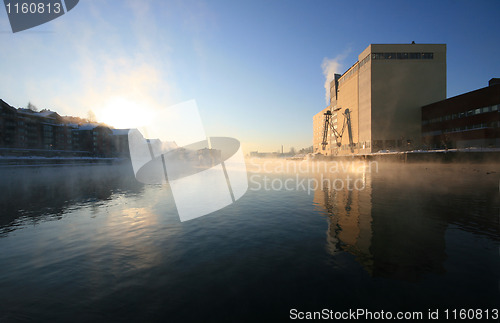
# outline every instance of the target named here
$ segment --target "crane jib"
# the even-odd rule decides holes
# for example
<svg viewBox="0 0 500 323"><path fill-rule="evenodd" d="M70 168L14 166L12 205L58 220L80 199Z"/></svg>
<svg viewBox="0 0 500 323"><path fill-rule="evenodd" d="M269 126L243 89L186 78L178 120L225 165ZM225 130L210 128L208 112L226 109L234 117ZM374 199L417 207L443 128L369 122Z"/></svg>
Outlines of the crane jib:
<svg viewBox="0 0 500 323"><path fill-rule="evenodd" d="M346 108L344 113L343 111L344 120L342 128L340 132L337 131L332 121L333 116L331 111L329 110L324 113L325 118L324 120L323 137L322 144L322 148L324 151L327 144L328 146L328 133L330 128L332 134L335 138L336 143L339 148L342 145L341 140L347 124L348 135L349 137L349 146L352 154L354 151L354 147L352 134L352 130L350 116L350 112L348 108ZM339 108L333 111L338 111L341 109Z"/></svg>

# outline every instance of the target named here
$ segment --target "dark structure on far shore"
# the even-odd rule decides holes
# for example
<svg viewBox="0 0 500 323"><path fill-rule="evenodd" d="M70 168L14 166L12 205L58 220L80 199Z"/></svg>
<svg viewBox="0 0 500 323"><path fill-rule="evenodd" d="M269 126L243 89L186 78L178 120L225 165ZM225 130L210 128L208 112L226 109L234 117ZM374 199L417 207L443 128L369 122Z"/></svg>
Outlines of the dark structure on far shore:
<svg viewBox="0 0 500 323"><path fill-rule="evenodd" d="M426 147L431 149L448 148L464 148L468 147L487 148L500 147L500 78L494 78L489 81L490 86L440 101L422 107L422 142Z"/></svg>
<svg viewBox="0 0 500 323"><path fill-rule="evenodd" d="M22 108L16 109L0 99L0 156L37 156L54 157L58 156L65 157L123 157L128 156L128 144L127 140L128 129L113 129L103 124L91 123L86 120L73 117L62 117L56 112L49 110L43 110L39 112Z"/></svg>

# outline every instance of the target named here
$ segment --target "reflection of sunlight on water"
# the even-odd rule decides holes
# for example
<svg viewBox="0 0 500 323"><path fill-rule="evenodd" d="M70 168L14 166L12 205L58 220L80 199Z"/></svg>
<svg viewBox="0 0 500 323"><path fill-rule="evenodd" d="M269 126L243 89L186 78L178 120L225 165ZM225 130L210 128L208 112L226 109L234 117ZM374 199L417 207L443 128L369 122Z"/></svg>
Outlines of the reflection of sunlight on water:
<svg viewBox="0 0 500 323"><path fill-rule="evenodd" d="M105 275L111 275L117 278L124 275L130 275L131 273L153 267L158 264L158 257L163 251L154 244L152 238L155 234L154 226L158 225L158 214L153 213L150 208L142 207L131 207L133 208L109 210L105 217L105 222L98 230L98 235L90 245L94 248L93 254L96 255L94 264L96 269L93 273L99 276L98 272L107 267L110 271Z"/></svg>
<svg viewBox="0 0 500 323"><path fill-rule="evenodd" d="M359 160L325 161L297 161L281 159L249 159L248 164L248 171L250 175L250 182L255 184L259 190L278 191L298 191L303 190L308 194L314 194L313 201L315 209L328 216L328 224L326 249L332 255L336 255L342 252L348 252L356 256L356 260L371 274L373 270L373 255L370 249L373 235L372 228L372 179L379 171L378 163ZM302 189L298 183L305 178L304 184L308 188ZM290 185L286 185L288 180Z"/></svg>
<svg viewBox="0 0 500 323"><path fill-rule="evenodd" d="M133 227L139 227L143 228L149 226L154 225L158 223L157 219L158 215L151 213L151 210L144 208L129 208L122 211L117 215L123 217L119 220L125 225L129 225ZM113 216L115 215L110 215Z"/></svg>
<svg viewBox="0 0 500 323"><path fill-rule="evenodd" d="M124 288L124 284L131 286L139 284L142 278L139 273L156 267L170 257L180 232L175 206L167 188L159 186L148 186L139 196L133 191L127 193L121 190L114 193L106 194L105 200L87 200L62 210L57 218L50 217L48 221L38 215L33 215L33 224L22 216L12 224L20 223L16 232L1 238L2 250L8 252L0 257L4 272L0 276L0 281L16 281L19 275L27 275L32 280L38 282L37 288L30 291L34 298L47 288L56 291L60 290L67 282L79 282L72 285L74 291L67 291L63 293L92 293L96 299L104 298ZM88 183L82 190L95 187L93 183ZM15 288L16 284L12 283L9 288Z"/></svg>
<svg viewBox="0 0 500 323"><path fill-rule="evenodd" d="M421 299L419 306L437 303L443 298L471 303L484 295L497 305L498 295L497 285L492 292L490 281L498 282L498 242L500 238L498 223L498 170L486 167L411 165L393 164L381 166L379 170L332 163L327 164L291 162L288 167L281 161L274 161L266 166L249 166L249 174L280 181L293 179L293 190L252 190L231 206L196 220L180 224L169 185L138 185L111 177L75 176L73 180L56 181L53 186L32 183L28 190L13 187L2 202L6 207L3 223L6 233L0 237L0 294L14 313L24 313L27 307L31 311L26 317L51 319L46 308L55 308L61 304L69 314L72 306L103 319L112 309L122 313L129 304L136 304L131 310L139 316L163 308L168 312L192 313L191 308L201 308L205 313L222 304L238 305L253 300L263 300L262 305L281 306L274 300L307 304L312 294L347 308L364 296L368 304L379 296L378 289L389 290L384 304L400 304L413 297ZM310 178L318 187L297 191L295 184L303 179L306 184ZM418 282L418 288L405 291L399 286L408 287L407 281ZM348 177L351 184L358 179L362 190L348 186ZM13 199L24 193L26 198ZM205 295L217 295L209 300Z"/></svg>

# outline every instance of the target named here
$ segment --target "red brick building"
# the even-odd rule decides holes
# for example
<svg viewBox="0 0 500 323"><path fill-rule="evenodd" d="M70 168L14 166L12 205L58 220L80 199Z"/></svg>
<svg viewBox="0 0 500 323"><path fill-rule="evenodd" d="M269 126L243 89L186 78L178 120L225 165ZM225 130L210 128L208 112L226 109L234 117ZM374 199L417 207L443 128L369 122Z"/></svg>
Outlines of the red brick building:
<svg viewBox="0 0 500 323"><path fill-rule="evenodd" d="M490 86L440 101L422 107L422 142L424 147L432 149L447 148L457 148L476 147L483 148L500 147L500 79L495 78L488 81Z"/></svg>

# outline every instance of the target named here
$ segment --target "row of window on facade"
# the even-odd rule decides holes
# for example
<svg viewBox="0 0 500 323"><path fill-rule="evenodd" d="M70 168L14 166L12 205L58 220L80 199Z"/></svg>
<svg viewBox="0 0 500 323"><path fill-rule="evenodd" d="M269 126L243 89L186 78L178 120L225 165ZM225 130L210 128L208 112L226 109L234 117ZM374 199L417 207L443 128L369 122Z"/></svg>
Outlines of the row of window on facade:
<svg viewBox="0 0 500 323"><path fill-rule="evenodd" d="M370 57L374 60L386 60L397 59L401 60L408 59L433 59L434 57L434 53L430 52L397 52L399 53L393 52L390 52L386 53L372 53Z"/></svg>
<svg viewBox="0 0 500 323"><path fill-rule="evenodd" d="M342 75L343 76L339 79L338 84L339 87L347 80L356 72L357 72L359 68L359 64L357 62L352 68Z"/></svg>
<svg viewBox="0 0 500 323"><path fill-rule="evenodd" d="M348 79L357 71L369 61L371 57L372 56L368 55L366 57L359 62L355 63L351 68L342 75L338 82L338 83L339 88L341 84L342 84Z"/></svg>
<svg viewBox="0 0 500 323"><path fill-rule="evenodd" d="M367 149L371 147L371 142L369 141L364 141L366 142L361 142L353 143L352 146L353 149ZM345 144L340 147L341 150L349 150L351 149L351 145L349 144Z"/></svg>
<svg viewBox="0 0 500 323"><path fill-rule="evenodd" d="M453 133L466 131L471 130L481 129L492 128L496 128L500 127L500 122L498 121L493 121L495 122L484 123L480 123L458 127L453 127L442 130L438 130L426 132L422 133L422 136L435 136L440 135L444 133Z"/></svg>
<svg viewBox="0 0 500 323"><path fill-rule="evenodd" d="M360 68L364 66L369 60L370 62L371 55L368 54L368 55L359 62L359 66Z"/></svg>
<svg viewBox="0 0 500 323"><path fill-rule="evenodd" d="M56 126L55 130L52 126L44 125L42 129L41 137L37 128L29 129L17 128L17 131L10 131L3 134L4 144L9 147L30 148L58 149L65 150L71 149L76 150L85 150L87 145L91 142L94 147L97 147L101 135L97 129L83 132L89 132L90 137L87 135L83 136L82 130L64 126Z"/></svg>
<svg viewBox="0 0 500 323"><path fill-rule="evenodd" d="M366 64L370 59L377 60L391 60L395 59L402 60L411 59L409 60L416 59L421 59L426 60L434 58L434 53L430 52L402 52L398 53L394 52L390 52L388 53L373 53L370 55L368 55L364 58L358 63L357 63L352 67L345 73L341 77L338 82L339 86L352 76L352 74L356 72L360 68Z"/></svg>
<svg viewBox="0 0 500 323"><path fill-rule="evenodd" d="M14 120L0 117L0 148L15 148L38 149L73 151L78 152L87 151L96 155L115 155L121 152L115 142L119 139L112 135L112 130L107 127L99 126L89 129L89 126L82 130L78 125L55 124L51 124L43 122Z"/></svg>
<svg viewBox="0 0 500 323"><path fill-rule="evenodd" d="M396 148L405 148L409 147L413 144L413 140L403 139L396 140L373 140L373 143L370 141L357 142L352 144L352 149L370 149L373 147L374 149L389 148L389 149ZM340 149L346 151L351 149L351 144L345 144L340 147Z"/></svg>
<svg viewBox="0 0 500 323"><path fill-rule="evenodd" d="M479 108L471 109L467 111L460 112L434 118L433 118L429 120L423 120L421 125L425 125L439 122L452 120L471 116L485 113L499 111L500 107L500 105L492 105L494 106L490 106Z"/></svg>

